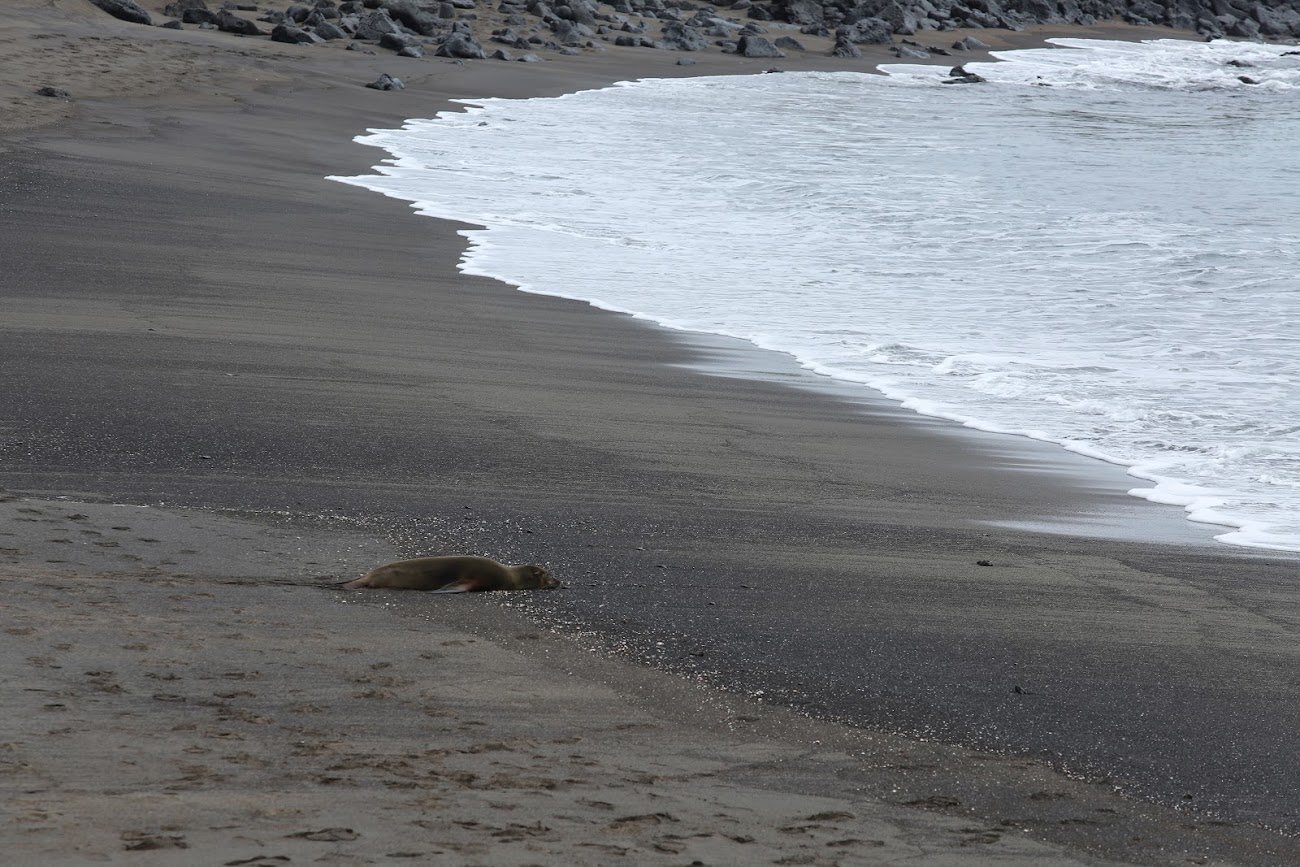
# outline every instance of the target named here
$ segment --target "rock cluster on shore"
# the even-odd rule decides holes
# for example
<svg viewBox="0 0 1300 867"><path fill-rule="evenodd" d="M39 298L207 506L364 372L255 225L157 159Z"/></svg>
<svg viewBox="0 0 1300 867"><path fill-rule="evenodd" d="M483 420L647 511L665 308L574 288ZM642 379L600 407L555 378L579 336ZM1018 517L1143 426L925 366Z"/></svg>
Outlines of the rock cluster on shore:
<svg viewBox="0 0 1300 867"><path fill-rule="evenodd" d="M895 36L963 28L1021 29L1031 24L1088 25L1117 18L1136 25L1164 25L1213 37L1292 39L1300 36L1300 0L735 0L725 7L686 0L499 0L486 18L501 26L489 31L479 19L479 0L307 0L278 8L252 3L175 0L164 7L164 27L183 28L189 26L304 45L343 40L354 50L384 49L406 57L437 56L458 59L536 60L539 48L567 55L600 48L601 43L683 52L717 50L757 58L782 58L786 50L805 51L792 32L833 40L832 56L860 57L862 44L893 44ZM154 24L153 15L133 0L90 0L109 14L133 23ZM894 50L902 57L928 56L905 43ZM987 47L975 39L953 45L956 50ZM785 35L771 36L769 28L785 29ZM489 54L484 41L501 45ZM514 58L509 49L528 53Z"/></svg>

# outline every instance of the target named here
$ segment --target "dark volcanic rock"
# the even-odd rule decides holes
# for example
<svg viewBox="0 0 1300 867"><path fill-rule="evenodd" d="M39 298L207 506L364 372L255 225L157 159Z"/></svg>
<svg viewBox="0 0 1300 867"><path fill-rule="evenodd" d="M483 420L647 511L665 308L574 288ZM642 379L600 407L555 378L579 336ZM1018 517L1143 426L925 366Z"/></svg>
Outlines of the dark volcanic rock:
<svg viewBox="0 0 1300 867"><path fill-rule="evenodd" d="M263 31L253 22L235 15L228 11L222 10L218 13L216 24L219 30L244 36L255 36L264 35Z"/></svg>
<svg viewBox="0 0 1300 867"><path fill-rule="evenodd" d="M961 66L956 66L951 69L949 73L951 77L941 82L944 84L969 84L980 83L987 80L977 74L969 72Z"/></svg>
<svg viewBox="0 0 1300 867"><path fill-rule="evenodd" d="M971 36L968 36L952 44L952 49L964 51L985 50L990 49L989 45Z"/></svg>
<svg viewBox="0 0 1300 867"><path fill-rule="evenodd" d="M217 25L218 19L218 14L204 8L191 8L185 10L181 16L182 22L186 24L200 24Z"/></svg>
<svg viewBox="0 0 1300 867"><path fill-rule="evenodd" d="M862 58L862 51L851 41L845 35L837 35L835 44L831 52L831 56L845 58Z"/></svg>
<svg viewBox="0 0 1300 867"><path fill-rule="evenodd" d="M787 50L806 51L805 46L791 36L780 36L773 43L777 48Z"/></svg>
<svg viewBox="0 0 1300 867"><path fill-rule="evenodd" d="M386 73L385 73L373 82L366 84L365 87L382 91L403 90L405 85L401 80Z"/></svg>
<svg viewBox="0 0 1300 867"><path fill-rule="evenodd" d="M778 49L764 37L755 35L742 35L737 42L736 53L742 56L752 58L776 58L785 57L785 54Z"/></svg>
<svg viewBox="0 0 1300 867"><path fill-rule="evenodd" d="M442 28L442 23L439 17L422 10L411 0L385 0L383 7L392 19L399 22L422 36L432 36L440 32Z"/></svg>
<svg viewBox="0 0 1300 867"><path fill-rule="evenodd" d="M169 17L176 18L183 18L185 11L193 9L207 10L207 6L204 0L176 0L164 6L163 14Z"/></svg>
<svg viewBox="0 0 1300 867"><path fill-rule="evenodd" d="M1020 30L1032 24L1064 24L1091 25L1120 16L1132 23L1168 25L1212 35L1232 34L1246 38L1300 36L1300 9L1295 0L765 0L740 0L729 7L734 10L745 9L753 19L788 21L805 33L826 36L833 30L853 44L890 43L880 33L908 35L923 30L949 30L962 27ZM627 0L627 11L664 17L649 0ZM655 0L671 11L681 8L696 8L686 0ZM880 22L841 35L838 29L855 26L868 19Z"/></svg>
<svg viewBox="0 0 1300 867"><path fill-rule="evenodd" d="M472 34L463 32L453 32L437 51L438 56L462 59L484 59L486 55L483 49Z"/></svg>
<svg viewBox="0 0 1300 867"><path fill-rule="evenodd" d="M868 17L836 30L837 40L841 35L849 41L855 44L891 44L893 41L891 32L887 24L881 19L874 17Z"/></svg>
<svg viewBox="0 0 1300 867"><path fill-rule="evenodd" d="M92 3L103 11L116 18L132 23L152 25L151 14L132 0L91 0Z"/></svg>
<svg viewBox="0 0 1300 867"><path fill-rule="evenodd" d="M323 22L315 26L315 33L324 40L334 40L346 38L349 34L336 24L329 22Z"/></svg>
<svg viewBox="0 0 1300 867"><path fill-rule="evenodd" d="M551 28L556 42L563 46L572 46L579 45L585 37L581 31L580 26L569 20L563 19L557 19L551 23Z"/></svg>
<svg viewBox="0 0 1300 867"><path fill-rule="evenodd" d="M420 42L419 38L413 35L399 32L400 33L386 33L381 36L379 40L379 45L384 48L397 52L411 46L419 46Z"/></svg>
<svg viewBox="0 0 1300 867"><path fill-rule="evenodd" d="M781 16L792 24L801 25L821 25L825 19L825 13L822 5L812 0L789 0L784 5Z"/></svg>
<svg viewBox="0 0 1300 867"><path fill-rule="evenodd" d="M315 44L325 41L315 34L294 26L281 23L274 27L270 37L274 41L292 44Z"/></svg>
<svg viewBox="0 0 1300 867"><path fill-rule="evenodd" d="M403 32L398 24L392 20L386 11L380 10L369 13L358 20L354 36L359 39L378 40L386 33L399 34Z"/></svg>
<svg viewBox="0 0 1300 867"><path fill-rule="evenodd" d="M699 31L682 23L673 22L666 25L663 29L661 40L664 47L669 50L686 51L697 51L707 48L708 42L705 36Z"/></svg>

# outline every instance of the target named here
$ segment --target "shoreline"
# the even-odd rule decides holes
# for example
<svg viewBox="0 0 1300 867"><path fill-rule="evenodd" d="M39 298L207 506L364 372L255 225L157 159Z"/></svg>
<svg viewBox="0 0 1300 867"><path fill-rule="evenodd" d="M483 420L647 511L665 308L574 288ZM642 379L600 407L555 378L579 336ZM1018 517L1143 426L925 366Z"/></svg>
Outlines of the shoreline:
<svg viewBox="0 0 1300 867"><path fill-rule="evenodd" d="M1056 514L1048 512L1029 520L993 524L1048 533L1151 542L1158 544L1226 546L1224 552L1284 560L1300 557L1300 549L1280 541L1259 541L1260 536L1270 537L1261 521L1223 512L1216 499L1226 492L1240 494L1232 486L1221 491L1178 477L1157 475L1142 469L1154 456L1127 461L1065 436L1049 437L1026 430L1009 430L986 418L967 418L959 404L944 411L923 411L907 405L918 400L914 395L886 393L864 382L809 369L792 376L766 379L815 390L854 402L881 401L916 416L953 425L979 443L984 435L1015 440L1028 456L1026 460L1095 493L1117 489L1126 496L1123 502L1104 496L1110 508L1093 507ZM524 292L579 302L670 331L689 346L731 340L725 333L686 330L633 306L622 306L552 284L549 288L523 287L509 277L479 264L473 253L478 243L492 244L491 228L465 217L467 251L460 256L462 273L506 283ZM434 204L432 213L410 202L421 216L460 222L453 207ZM375 176L383 166L377 166L362 176L331 176L332 180L369 189L366 180ZM779 348L746 343L758 352L773 352L802 364L794 354ZM740 369L761 369L779 364L737 362ZM361 141L383 152L383 162L391 162L392 155L379 143ZM1056 451L1069 453L1047 458L1040 452L1043 442ZM423 116L405 119L402 125L427 123L433 118ZM452 112L473 106L474 99L462 99ZM1019 447L1005 444L999 451L1012 452ZM409 201L378 188L371 191ZM1033 47L1021 38L1014 48ZM1164 34L1174 40L1186 34ZM394 131L370 129L370 134ZM859 74L878 73L876 67Z"/></svg>
<svg viewBox="0 0 1300 867"><path fill-rule="evenodd" d="M60 128L8 138L13 214L5 260L19 263L8 294L6 369L17 371L19 452L7 432L0 485L65 497L111 536L114 521L76 503L100 499L190 505L176 529L102 549L79 529L62 544L37 532L6 552L3 569L23 590L23 613L57 631L60 600L78 613L157 611L155 647L177 648L179 623L200 636L234 627L243 637L218 653L233 666L288 653L275 634L318 618L357 641L401 648L386 630L413 617L445 636L473 627L541 687L609 681L623 702L650 683L674 698L657 712L686 721L669 731L684 754L725 749L727 768L679 767L667 788L704 817L708 773L746 780L752 827L769 822L761 804L830 789L851 816L888 815L918 830L901 854L989 847L1002 859L1163 862L1174 851L1255 863L1293 858L1293 841L1237 822L1223 827L1138 801L1056 776L1041 765L932 745L906 746L869 730L803 722L765 702L704 720L696 710L740 700L573 651L566 638L528 631L518 612L581 634L594 623L625 656L697 677L752 692L765 677L833 690L798 667L821 657L793 652L773 626L810 639L828 611L888 639L860 657L880 666L853 688L887 688L868 700L908 728L907 690L934 695L915 706L922 718L943 719L947 683L963 703L1037 723L1043 708L1005 708L1011 673L964 667L990 658L978 644L1018 658L1027 692L1048 696L1056 712L1102 719L1159 683L1182 703L1193 674L1223 691L1197 722L1205 735L1182 749L1237 742L1213 710L1243 698L1234 667L1239 654L1286 699L1293 600L1287 567L1156 546L1100 546L1009 531L982 536L961 529L969 503L1010 514L1034 512L1021 485L877 409L864 411L759 382L720 383L674 366L700 359L640 323L635 330L602 313L456 273L456 225L429 226L368 191L294 185L323 165L338 173L370 155L330 131L367 125L462 91L473 74L503 93L572 86L600 77L583 63L523 82L500 70L433 67L454 80L391 100L347 90L367 61L242 96L161 106L94 104L73 138ZM338 597L274 582L362 568L378 557L455 548L556 564L572 591L446 606L436 599ZM187 702L144 698L146 663L101 646L123 686L67 701L86 722L125 708L142 722L113 724L126 749L147 752L148 729L184 723ZM535 724L556 742L574 733L603 742L561 707L542 721L504 705L482 657L455 651L456 690L478 685L473 707L450 711L458 725L488 714L521 734ZM368 781L303 784L295 810L330 804L331 820L355 822L376 799L401 812ZM357 702L342 702L338 674L315 682L315 736L336 752L354 736ZM439 782L441 797L483 803L460 772L496 780L485 739L456 741L464 767ZM261 688L211 705L230 731L278 714ZM584 760L652 766L670 753L653 737L619 760L619 734ZM20 764L54 767L61 747L31 726L14 738ZM155 545L167 550L148 577L198 607L167 606L148 582L123 581ZM11 631L12 659L57 657L65 640ZM528 787L518 767L505 787L530 816L563 788ZM653 815L654 785L594 777L588 794L630 787L642 799L627 815ZM185 782L187 792L255 785L235 767ZM871 588L874 611L859 610L835 592L850 573ZM1101 671L1139 692L1100 703L1087 678ZM882 806L894 773L908 776L918 803ZM425 335L450 316L464 329L449 346L429 346ZM61 832L48 807L29 839L54 847ZM580 832L567 828L546 841L581 862ZM276 556L253 556L254 536L283 533ZM891 760L854 758L874 738L897 749ZM261 524L310 515L325 528L267 529ZM1015 849L1025 837L992 830L1004 818L1047 848ZM762 838L780 855L808 849L789 835ZM1123 646L1111 655L1086 633L1101 626ZM286 664L273 683L294 688L305 663ZM515 842L461 825L432 832ZM33 529L61 506L27 498L12 507L46 510ZM34 689L51 690L44 667L21 675ZM781 443L797 436L811 455L794 461ZM121 603L93 603L110 575ZM84 211L131 216L110 224L86 223ZM1288 724L1254 700L1274 736ZM400 777L391 754L364 765ZM598 404L589 410L561 405L577 391ZM918 476L897 469L917 459L937 467ZM369 721L406 726L406 709ZM316 106L299 95L327 93L340 101ZM830 745L810 751L805 724ZM530 744L547 768L564 759ZM824 846L848 838L805 829ZM281 829L287 819L261 816L259 828ZM1186 629L1201 630L1206 646L1187 645ZM998 561L993 571L973 566L980 553ZM837 810L813 805L788 821ZM227 509L258 520L224 524ZM401 676L434 686L431 670ZM235 809L213 799L205 816ZM988 685L982 700L960 683ZM1252 773L1255 755L1233 754ZM110 827L101 815L85 835ZM1218 808L1198 800L1195 816Z"/></svg>

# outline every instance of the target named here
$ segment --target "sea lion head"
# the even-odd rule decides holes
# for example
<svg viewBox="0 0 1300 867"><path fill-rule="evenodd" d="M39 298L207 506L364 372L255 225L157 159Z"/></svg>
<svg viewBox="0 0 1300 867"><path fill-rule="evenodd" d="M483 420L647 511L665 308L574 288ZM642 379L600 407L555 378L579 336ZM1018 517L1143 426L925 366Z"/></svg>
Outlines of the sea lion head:
<svg viewBox="0 0 1300 867"><path fill-rule="evenodd" d="M554 589L561 586L560 582L542 565L532 564L523 567L526 585L539 589Z"/></svg>

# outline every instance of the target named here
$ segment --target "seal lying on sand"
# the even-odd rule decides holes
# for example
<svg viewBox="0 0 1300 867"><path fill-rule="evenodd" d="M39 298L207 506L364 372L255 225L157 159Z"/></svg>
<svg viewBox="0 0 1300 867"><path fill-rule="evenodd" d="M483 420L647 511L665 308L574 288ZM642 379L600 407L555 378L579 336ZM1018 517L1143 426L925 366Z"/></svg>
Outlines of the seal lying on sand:
<svg viewBox="0 0 1300 867"><path fill-rule="evenodd" d="M560 583L541 565L527 565L509 566L485 557L473 556L433 556L400 561L377 567L359 578L343 584L346 589L374 588L383 589L408 589L446 593L546 589L560 587Z"/></svg>

